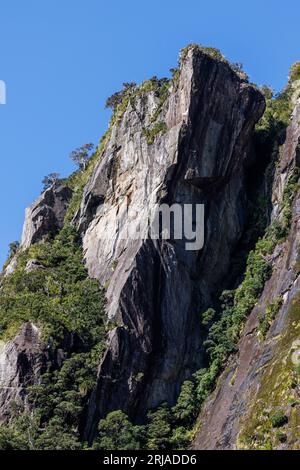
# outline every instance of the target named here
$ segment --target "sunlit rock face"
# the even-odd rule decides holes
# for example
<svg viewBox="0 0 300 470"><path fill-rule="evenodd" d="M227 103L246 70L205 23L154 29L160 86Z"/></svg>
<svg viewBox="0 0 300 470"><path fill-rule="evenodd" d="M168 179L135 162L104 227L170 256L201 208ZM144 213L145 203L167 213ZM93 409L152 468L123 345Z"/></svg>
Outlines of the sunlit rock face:
<svg viewBox="0 0 300 470"><path fill-rule="evenodd" d="M44 191L41 195L30 207L26 209L26 214L22 237L21 245L22 249L27 249L32 244L41 241L45 236L50 237L54 236L62 228L69 201L72 196L72 192L70 188L60 183L56 183Z"/></svg>
<svg viewBox="0 0 300 470"><path fill-rule="evenodd" d="M142 416L145 410L165 401L172 405L176 399L182 381L202 365L202 350L197 313L211 302L220 292L229 267L230 259L241 237L247 221L248 198L245 177L247 170L256 161L251 146L253 128L265 109L264 99L259 91L238 77L226 63L216 60L196 49L191 48L183 62L177 84L170 85L169 94L156 117L157 122L164 123L163 132L158 132L150 143L145 130L149 127L159 104L154 92L141 93L127 107L119 123L113 126L105 149L85 189L80 211L74 219L82 236L86 263L90 276L97 278L107 289L107 315L116 327L110 332L109 345L99 369L98 385L90 401L85 434L88 440L94 435L99 417L114 409L123 409L133 416ZM152 240L147 237L147 221L154 204L205 204L205 242L202 250L186 251L185 240ZM126 236L129 227L138 227L143 236L137 239Z"/></svg>

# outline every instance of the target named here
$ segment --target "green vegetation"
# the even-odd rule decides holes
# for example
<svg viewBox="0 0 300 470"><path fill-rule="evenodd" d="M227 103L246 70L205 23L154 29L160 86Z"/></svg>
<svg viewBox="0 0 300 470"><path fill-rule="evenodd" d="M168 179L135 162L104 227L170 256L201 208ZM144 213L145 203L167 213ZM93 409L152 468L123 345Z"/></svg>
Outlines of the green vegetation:
<svg viewBox="0 0 300 470"><path fill-rule="evenodd" d="M259 326L259 332L262 339L265 339L268 331L272 323L276 316L279 311L282 304L282 298L278 297L266 307L266 310L263 316L260 317Z"/></svg>
<svg viewBox="0 0 300 470"><path fill-rule="evenodd" d="M68 178L63 181L73 190L73 195L68 207L67 213L65 217L65 223L71 223L73 218L77 212L80 208L80 204L82 200L84 188L92 174L96 165L104 150L111 131L111 125L101 139L99 145L95 151L91 156L87 155L86 161L83 167L81 167Z"/></svg>
<svg viewBox="0 0 300 470"><path fill-rule="evenodd" d="M142 438L143 430L143 426L135 426L131 423L126 415L121 411L113 411L106 418L100 421L98 429L99 433L97 438L94 442L93 447L94 450L136 450L140 449L140 442Z"/></svg>
<svg viewBox="0 0 300 470"><path fill-rule="evenodd" d="M122 89L109 97L106 102L106 107L111 108L113 112L110 126L120 123L129 104L135 109L135 102L136 98L148 93L153 93L158 100L157 105L151 117L150 121L153 125L144 130L149 145L153 144L155 136L159 133L166 132L166 125L162 122L157 122L164 104L168 97L170 92L170 88L171 84L177 86L180 74L180 69L186 59L188 52L191 48L195 48L200 51L213 58L229 65L231 69L243 79L247 81L248 77L242 69L242 64L231 64L226 60L218 49L203 47L195 44L191 44L181 50L178 67L170 69L172 75L172 79L163 78L159 79L155 76L150 79L145 81L139 86L135 82L123 83Z"/></svg>
<svg viewBox="0 0 300 470"><path fill-rule="evenodd" d="M152 124L157 120L164 104L169 95L170 84L170 80L166 78L159 79L155 76L150 79L143 82L141 85L137 86L135 83L123 84L123 88L121 91L117 92L109 98L106 103L106 107L111 107L113 111L110 127L115 124L120 124L128 105L131 104L132 108L135 109L135 103L137 98L146 94L153 93L158 102L154 112L150 120Z"/></svg>
<svg viewBox="0 0 300 470"><path fill-rule="evenodd" d="M49 175L45 176L43 180L42 181L43 186L43 190L45 190L49 188L54 184L59 181L60 175L59 173L50 173Z"/></svg>
<svg viewBox="0 0 300 470"><path fill-rule="evenodd" d="M12 409L9 425L0 427L0 448L72 449L80 447L79 425L84 405L88 396L96 382L97 368L106 343L104 319L104 297L97 281L89 279L82 261L82 251L75 230L67 224L52 242L47 242L33 246L26 252L18 255L18 264L15 272L2 280L0 303L0 337L6 340L12 337L24 322L30 321L40 327L47 350L48 356L54 358L57 350L68 337L73 347L66 351L61 367L53 368L53 361L42 376L41 384L27 388L28 404L34 404L34 413L27 410ZM41 267L29 272L25 270L27 261L31 259L37 260ZM32 422L30 431L26 429L28 421ZM28 432L32 433L29 440Z"/></svg>
<svg viewBox="0 0 300 470"><path fill-rule="evenodd" d="M82 262L82 252L75 230L67 225L53 241L32 246L27 252L20 254L17 268L13 274L4 278L2 282L0 301L0 337L7 337L7 331L16 331L23 322L28 321L43 325L43 331L53 338L56 345L63 339L64 329L78 335L81 340L90 344L97 342L102 333L102 303L100 290L97 282L88 278L86 270ZM34 258L45 269L37 269L29 272L25 270L27 261Z"/></svg>
<svg viewBox="0 0 300 470"><path fill-rule="evenodd" d="M220 314L220 319L209 328L207 340L204 344L209 355L210 365L208 369L202 372L202 376L199 383L202 395L206 397L209 391L213 389L220 371L224 368L227 357L234 351L246 318L255 305L264 287L265 282L269 279L272 269L269 259L277 244L282 243L286 238L290 229L293 200L298 189L299 170L296 166L291 173L284 189L280 215L267 229L264 236L258 240L254 250L250 252L247 261L247 266L244 279L240 286L233 293L225 292L221 297L222 310ZM257 127L257 137L264 149L267 142L268 151L272 154L274 150L273 145L279 140L287 124L290 113L289 96L287 92L274 100L270 95L270 102L267 106L266 113ZM265 314L260 320L259 332L263 340L266 336L267 332L282 304L282 298L276 298L267 306ZM264 443L265 448L270 448L271 442L267 438ZM202 383L204 378L204 392ZM269 170L267 167L266 174ZM268 146L272 142L272 146Z"/></svg>
<svg viewBox="0 0 300 470"><path fill-rule="evenodd" d="M176 90L177 88L180 76L180 66L177 67L169 69L172 76L172 83L175 87Z"/></svg>
<svg viewBox="0 0 300 470"><path fill-rule="evenodd" d="M79 168L68 178L61 181L73 189L73 196L68 208L64 227L54 240L46 240L42 243L31 246L27 251L18 253L18 244L12 243L8 262L17 254L17 265L13 274L1 278L0 317L0 338L6 341L12 338L24 322L31 321L41 329L49 356L53 358L65 339L71 336L75 345L71 350L66 352L61 366L54 369L52 365L43 373L41 383L27 388L28 402L29 408L24 409L22 404L16 403L11 409L9 423L0 427L0 449L77 449L82 447L80 432L80 421L86 401L96 381L97 370L106 342L106 335L104 321L104 296L97 281L89 279L82 261L82 249L76 231L70 224L80 206L84 188L103 152L113 125L119 122L130 100L133 101L136 95L152 91L158 99L158 105L151 119L152 125L145 132L149 141L153 141L157 134L165 131L165 123L155 122L168 95L169 80L153 77L136 89L135 84L125 84L123 91L108 100L107 105L115 110L108 130L101 140L99 146L90 158L92 146L88 144L74 151L70 156ZM138 441L135 433L142 430L126 422L124 434L117 443L117 448L135 448L133 443ZM109 436L105 433L105 421L99 428L99 436L95 444L96 448L106 448L109 444ZM109 417L108 426L115 430L123 420L123 414L117 412ZM59 179L57 174L50 174L43 182L46 189ZM34 260L41 267L30 271L26 269L27 261ZM34 405L34 411L30 411L30 405ZM141 380L141 373L135 380ZM107 441L103 441L104 431ZM150 420L155 421L155 416Z"/></svg>
<svg viewBox="0 0 300 470"><path fill-rule="evenodd" d="M281 93L275 94L272 89L267 86L263 86L261 90L266 100L266 111L256 127L256 137L263 148L272 151L275 143L282 143L283 138L286 128L290 121L291 114L293 110L293 97L295 90L295 85L300 78L300 62L294 64L291 68L289 76L289 81L286 87Z"/></svg>
<svg viewBox="0 0 300 470"><path fill-rule="evenodd" d="M94 146L92 143L87 143L89 144L85 144L71 152L70 157L73 162L77 165L79 169L84 171L86 169L88 162L90 158L90 152L93 150Z"/></svg>
<svg viewBox="0 0 300 470"><path fill-rule="evenodd" d="M166 79L162 79L156 83L156 95L158 96L159 100L156 108L152 116L151 117L151 122L154 123L158 118L160 114L164 104L167 99L169 95L170 83L170 81Z"/></svg>
<svg viewBox="0 0 300 470"><path fill-rule="evenodd" d="M238 63L230 63L222 54L219 49L208 47L202 46L198 44L190 44L184 48L180 51L179 64L180 68L186 60L189 50L193 49L202 53L220 62L227 64L231 69L235 73L243 80L248 81L248 76L243 70L242 64Z"/></svg>
<svg viewBox="0 0 300 470"><path fill-rule="evenodd" d="M114 93L114 94L107 98L105 105L106 108L110 108L115 111L117 107L121 104L125 97L130 95L136 88L136 83L132 82L128 83L123 83L123 85L122 90Z"/></svg>
<svg viewBox="0 0 300 470"><path fill-rule="evenodd" d="M93 449L112 450L141 449L151 449L149 450L176 448L177 449L185 448L188 444L191 438L191 433L187 428L195 418L197 413L197 408L193 402L194 384L191 382L185 382L177 404L173 409L169 409L166 404L162 404L159 408L148 413L146 423L138 426L131 423L127 415L120 410L109 413L105 419L100 420L98 437L94 440Z"/></svg>
<svg viewBox="0 0 300 470"><path fill-rule="evenodd" d="M17 253L19 249L20 245L19 241L14 241L9 244L9 252L8 257L5 263L4 262L3 271L6 268Z"/></svg>
<svg viewBox="0 0 300 470"><path fill-rule="evenodd" d="M287 236L288 230L290 226L291 222L292 212L292 203L295 196L300 186L299 185L300 169L297 167L295 167L292 172L285 186L283 195L282 212L282 225L284 232L285 236Z"/></svg>
<svg viewBox="0 0 300 470"><path fill-rule="evenodd" d="M289 79L290 83L293 82L297 81L295 80L300 80L300 62L296 62L296 63L292 65L289 76Z"/></svg>
<svg viewBox="0 0 300 470"><path fill-rule="evenodd" d="M112 263L112 264L111 268L113 272L115 271L118 265L118 260L114 260Z"/></svg>
<svg viewBox="0 0 300 470"><path fill-rule="evenodd" d="M282 410L278 410L278 411L273 412L270 417L271 424L273 428L278 428L284 426L288 421L288 419L285 414Z"/></svg>
<svg viewBox="0 0 300 470"><path fill-rule="evenodd" d="M300 326L300 297L299 292L293 300L288 312L286 325L281 335L276 338L275 352L272 358L261 371L260 383L257 395L253 399L247 412L242 421L242 426L238 440L238 449L277 449L280 443L287 442L288 449L299 450L300 428L300 403L298 395L300 380L298 370L299 366L295 365L292 359L294 341L299 340ZM289 433L284 432L287 424Z"/></svg>
<svg viewBox="0 0 300 470"><path fill-rule="evenodd" d="M209 325L211 325L212 320L215 318L216 312L213 308L209 308L209 309L202 313L201 318L201 322L202 326L206 327Z"/></svg>
<svg viewBox="0 0 300 470"><path fill-rule="evenodd" d="M25 411L22 405L15 404L12 410L9 425L0 425L0 450L77 450L82 447L78 439L78 434L75 430L64 427L59 419L54 419L46 426L42 424L38 416L38 412L36 413Z"/></svg>
<svg viewBox="0 0 300 470"><path fill-rule="evenodd" d="M135 102L136 98L148 93L153 93L158 100L157 105L150 119L151 124L155 124L144 131L148 141L152 144L155 137L159 132L165 132L166 128L163 122L156 123L159 117L164 104L169 96L170 90L172 84L176 87L178 83L180 74L180 70L186 58L187 54L190 49L195 47L211 57L229 65L233 71L239 75L242 79L247 80L247 76L243 70L241 64L230 64L217 49L211 48L207 48L197 45L192 44L181 50L178 67L170 69L172 75L172 79L163 78L159 79L155 76L145 81L139 86L132 82L123 84L123 88L108 98L106 102L106 107L111 108L113 112L110 126L120 123L129 103L135 110Z"/></svg>
<svg viewBox="0 0 300 470"><path fill-rule="evenodd" d="M139 441L141 448L160 449L171 448L175 449L186 448L195 431L195 421L203 402L213 390L220 372L225 368L229 355L235 352L245 320L257 302L266 282L272 274L271 256L276 246L284 241L290 228L293 198L298 188L299 171L296 167L290 175L284 191L280 217L265 230L267 219L265 215L268 205L268 199L258 194L256 211L253 216L253 235L259 237L253 250L249 253L243 281L235 290L223 292L220 298L220 309L210 308L201 314L199 326L207 337L204 344L207 356L207 367L197 371L190 380L183 383L176 405L172 409L164 405L149 413ZM274 98L272 91L265 87L262 91L265 95L267 103L266 113L258 124L256 130L256 144L261 154L267 154L269 161L265 176L270 190L272 184L273 170L286 127L290 119L291 107L291 95L289 87L282 93ZM272 430L285 425L288 418L276 409L262 413L262 425L250 439L257 448L272 449L275 442L284 442L287 437L285 433ZM260 332L263 339L267 332L281 305L282 299L277 297L268 305L260 323ZM217 50L206 50L202 51L221 61L226 61ZM251 444L245 444L247 437L241 437L239 444L242 448ZM181 53L181 64L185 59L190 46ZM294 384L296 371L293 369L292 375ZM178 76L176 68L172 76ZM290 379L286 384L292 384ZM128 418L126 416L125 429ZM264 236L259 235L265 231Z"/></svg>
<svg viewBox="0 0 300 470"><path fill-rule="evenodd" d="M98 366L106 344L106 332L104 308L104 294L99 285L98 281L90 279L84 266L81 243L75 229L69 224L80 207L84 187L103 151L110 132L110 128L100 141L100 145L91 157L89 153L93 147L88 144L73 152L71 156L80 168L64 181L74 192L69 205L63 228L55 238L32 246L26 251L19 251L16 242L11 247L10 259L16 255L17 265L13 273L1 279L0 314L0 338L6 341L12 338L24 322L31 321L41 329L43 342L47 345L47 359L40 384L27 387L27 408L20 403L15 403L11 408L8 424L0 426L0 449L78 449L82 447L80 428L83 411L90 393L96 383ZM31 270L25 269L29 260L34 260L37 268ZM57 364L56 358L59 349L63 352L63 356ZM46 185L53 184L52 176Z"/></svg>
<svg viewBox="0 0 300 470"><path fill-rule="evenodd" d="M16 243L11 246L10 260L16 254L18 263L13 275L1 278L0 315L0 338L6 341L14 335L25 321L31 321L41 329L49 357L54 358L66 338L72 338L73 347L67 350L60 365L53 366L53 361L48 361L39 384L27 388L27 408L17 402L12 406L8 424L0 426L0 449L78 449L84 447L80 430L83 410L96 383L97 368L106 345L106 334L104 320L104 297L97 281L89 279L82 261L83 253L77 234L70 224L80 205L84 188L105 146L113 125L120 122L129 104L134 108L136 98L145 93L153 92L158 103L144 132L148 145L153 145L156 135L166 132L166 124L158 119L169 95L170 85L178 83L180 68L172 69L173 80L152 78L138 86L134 83L123 84L123 89L107 99L106 106L113 110L110 126L95 153L90 157L90 145L73 152L73 159L80 169L64 181L73 189L73 196L68 209L64 227L54 240L47 240L20 253ZM257 303L266 282L272 274L270 256L277 245L287 237L291 222L293 197L298 189L299 170L297 166L291 173L284 190L280 217L269 226L264 235L260 235L266 225L265 214L269 199L265 195L258 195L253 231L257 243L248 256L243 280L236 289L224 291L215 305L200 313L199 326L204 338L205 366L183 383L175 406L169 407L164 403L155 410L150 410L144 423L140 425L133 424L122 410L113 411L100 421L93 448L106 450L147 449L179 449L187 447L195 432L195 422L204 401L215 387L220 373L225 368L229 355L235 352L245 320ZM278 342L280 353L263 375L262 384L252 417L245 419L244 428L239 437L239 447L272 449L289 438L282 429L288 423L299 429L299 412L294 391L299 386L299 370L292 365L289 357L291 340L299 334L299 301L297 297L289 313L294 337L287 330ZM267 109L256 129L256 143L262 153L266 153L270 161L266 176L272 182L271 169L278 155L278 149L290 117L292 84L300 78L300 64L295 64L291 70L289 86L276 98L268 87L262 89L267 101ZM247 79L240 64L229 64L217 49L191 45L180 52L180 67L184 62L191 47L196 47L202 52L228 65L243 79ZM263 340L266 336L272 322L281 307L282 299L277 297L267 307L260 319L259 332ZM35 259L40 267L31 271L26 269L27 261ZM143 379L143 371L132 378L137 382ZM293 405L287 414L286 409L292 401ZM116 260L111 269L116 270ZM47 185L54 182L46 180Z"/></svg>
<svg viewBox="0 0 300 470"><path fill-rule="evenodd" d="M163 122L159 122L148 128L144 129L144 133L146 137L148 145L152 145L154 142L155 138L158 134L162 134L166 133L167 129L166 124Z"/></svg>
<svg viewBox="0 0 300 470"><path fill-rule="evenodd" d="M262 146L270 151L284 132L290 120L290 117L292 110L289 91L287 89L277 95L267 86L263 86L261 89L266 101L266 111L256 127L256 138Z"/></svg>
<svg viewBox="0 0 300 470"><path fill-rule="evenodd" d="M20 243L18 241L14 241L9 244L9 257L12 257L17 253L20 246Z"/></svg>
<svg viewBox="0 0 300 470"><path fill-rule="evenodd" d="M217 60L222 62L227 63L226 59L225 58L222 54L219 49L208 47L202 46L198 44L190 44L180 50L180 65L182 65L186 59L188 54L190 50L194 49L199 51Z"/></svg>
<svg viewBox="0 0 300 470"><path fill-rule="evenodd" d="M165 78L159 79L155 76L150 79L145 81L139 86L135 84L123 84L123 90L114 94L108 99L108 103L113 103L109 106L113 108L113 113L110 126L120 123L126 110L128 105L131 104L132 108L135 109L135 104L137 97L150 93L154 93L155 98L158 100L157 105L150 119L150 125L146 128L142 129L146 137L148 145L153 145L156 136L160 133L164 133L167 131L166 124L162 121L157 122L163 106L169 95L170 84L170 80Z"/></svg>

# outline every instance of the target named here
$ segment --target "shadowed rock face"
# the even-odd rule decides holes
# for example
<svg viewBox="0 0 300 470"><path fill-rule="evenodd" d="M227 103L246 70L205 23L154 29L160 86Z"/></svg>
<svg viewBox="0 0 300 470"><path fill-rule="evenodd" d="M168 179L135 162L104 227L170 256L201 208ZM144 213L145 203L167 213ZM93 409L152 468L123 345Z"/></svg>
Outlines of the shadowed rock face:
<svg viewBox="0 0 300 470"><path fill-rule="evenodd" d="M170 89L169 96L163 105L157 120L166 124L166 132L157 134L152 144L147 143L145 132L158 105L158 100L153 92L137 96L133 105L129 104L119 124L113 127L107 146L85 190L80 212L75 219L82 233L85 258L90 276L98 278L102 284L108 284L107 307L109 318L120 326L111 331L109 345L99 369L98 385L91 398L85 434L88 439L93 438L99 417L114 409L124 409L133 417L141 417L147 408L154 407L164 401L173 404L178 394L182 381L202 365L202 355L198 313L219 294L229 267L230 258L240 239L247 221L248 198L244 175L254 159L250 144L254 126L265 109L264 99L256 89L241 80L228 66L195 49L191 49L182 65L178 84ZM205 204L205 243L202 251L186 251L185 240L154 241L147 238L147 219L154 204L155 203ZM125 236L128 227L140 227L145 239L134 240ZM128 205L130 209L130 217L126 211Z"/></svg>
<svg viewBox="0 0 300 470"><path fill-rule="evenodd" d="M66 186L56 182L55 184L43 192L39 198L31 207L26 209L26 216L23 231L21 245L22 249L27 249L32 244L41 241L46 235L52 237L62 228L67 208L72 195L72 190Z"/></svg>
<svg viewBox="0 0 300 470"><path fill-rule="evenodd" d="M40 375L40 371L42 366L42 347L40 330L33 323L25 323L17 334L14 339L5 344L0 344L0 422L6 419L10 404L13 401L24 400L26 387L38 383Z"/></svg>
<svg viewBox="0 0 300 470"><path fill-rule="evenodd" d="M285 442L281 443L278 448L287 449L300 449L300 442L296 414L300 412L291 403L287 405L285 385L290 378L291 355L293 351L293 342L300 339L299 330L299 309L297 319L292 317L292 309L295 304L300 288L299 268L300 218L300 195L299 190L295 197L292 209L292 222L290 232L286 241L277 247L272 256L273 274L267 283L259 300L248 320L238 347L238 354L232 357L227 368L222 375L216 390L207 402L200 417L201 428L193 444L194 449L230 449L243 448L243 437L258 432L257 416L262 406L265 413L272 409L283 408L290 421ZM284 187L295 166L299 166L300 120L300 104L299 99L293 113L291 124L288 129L285 143L280 150L280 157L275 176L272 195L273 209L273 219L279 217ZM260 316L275 298L282 298L282 305L269 331L265 341L260 341L258 334ZM295 390L296 397L299 391Z"/></svg>

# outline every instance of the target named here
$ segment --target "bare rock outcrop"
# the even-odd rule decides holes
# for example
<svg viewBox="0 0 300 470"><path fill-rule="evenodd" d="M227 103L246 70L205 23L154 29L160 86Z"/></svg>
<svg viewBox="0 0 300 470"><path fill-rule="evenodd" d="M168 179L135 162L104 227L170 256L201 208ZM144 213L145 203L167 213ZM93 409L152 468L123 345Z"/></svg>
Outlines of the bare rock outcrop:
<svg viewBox="0 0 300 470"><path fill-rule="evenodd" d="M72 190L64 184L58 183L54 183L50 188L46 189L32 206L26 209L26 214L22 237L21 245L22 249L27 249L32 244L42 240L46 235L52 237L62 228L69 201L70 201L72 194Z"/></svg>
<svg viewBox="0 0 300 470"><path fill-rule="evenodd" d="M264 112L265 102L259 91L240 78L227 63L217 60L195 48L191 48L182 64L178 83L170 85L168 96L162 106L154 92L140 93L127 107L120 121L113 126L105 150L85 190L80 212L76 217L77 225L82 233L86 264L91 276L99 279L103 285L108 285L107 296L108 317L117 325L110 333L110 343L99 369L98 384L91 397L87 418L85 437L90 441L95 433L98 418L115 409L123 409L132 416L142 416L146 410L163 402L174 403L183 380L190 376L202 364L202 351L197 312L211 304L213 298L219 294L227 274L231 257L247 224L247 210L248 198L244 175L255 157L251 149L251 139L254 126ZM205 204L205 242L203 250L189 251L185 249L185 240L150 240L147 222L153 206L157 204ZM152 140L147 139L147 129L153 129L153 115L163 131L157 132ZM142 235L137 240L127 235L129 226L132 230L139 229Z"/></svg>

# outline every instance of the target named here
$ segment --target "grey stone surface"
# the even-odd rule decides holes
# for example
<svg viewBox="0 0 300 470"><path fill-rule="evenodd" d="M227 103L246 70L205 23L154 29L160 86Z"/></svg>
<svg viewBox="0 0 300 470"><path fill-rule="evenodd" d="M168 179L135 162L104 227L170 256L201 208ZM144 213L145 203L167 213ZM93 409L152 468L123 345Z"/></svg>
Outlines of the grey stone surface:
<svg viewBox="0 0 300 470"><path fill-rule="evenodd" d="M71 189L64 185L59 183L56 183L44 191L38 199L32 205L32 206L26 209L26 214L21 243L21 249L27 249L32 244L41 241L46 236L52 236L56 234L62 226L68 205L72 195Z"/></svg>
<svg viewBox="0 0 300 470"><path fill-rule="evenodd" d="M113 409L123 409L133 416L142 416L145 410L165 401L172 405L176 400L182 381L202 365L202 355L198 313L205 308L220 291L228 270L231 256L244 230L248 203L244 178L248 166L252 164L251 139L254 126L264 111L265 105L263 97L255 88L241 80L227 65L195 50L190 50L181 71L178 85L172 88L157 120L165 122L167 131L156 135L153 144L147 143L144 130L149 124L158 103L154 93L141 94L133 105L129 104L119 124L113 127L107 146L85 190L80 212L75 220L82 233L86 264L91 275L107 286L107 316L117 327L110 333L110 343L99 369L98 385L90 401L85 435L89 440L95 432L97 419ZM202 251L185 251L185 240L154 241L150 240L133 240L123 235L129 227L140 227L146 234L147 220L154 203L205 204L205 245ZM126 206L129 204L131 217L127 217Z"/></svg>

